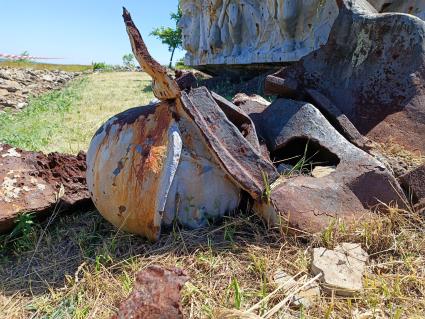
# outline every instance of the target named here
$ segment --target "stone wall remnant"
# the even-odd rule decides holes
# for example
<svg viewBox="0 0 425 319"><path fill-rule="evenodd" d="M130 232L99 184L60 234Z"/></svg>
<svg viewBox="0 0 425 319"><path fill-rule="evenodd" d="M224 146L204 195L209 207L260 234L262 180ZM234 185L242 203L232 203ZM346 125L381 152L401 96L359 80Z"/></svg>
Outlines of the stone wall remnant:
<svg viewBox="0 0 425 319"><path fill-rule="evenodd" d="M76 72L54 71L11 68L0 68L0 112L7 109L19 110L27 106L28 99L32 96L38 96L51 90L61 88L69 81L82 73Z"/></svg>

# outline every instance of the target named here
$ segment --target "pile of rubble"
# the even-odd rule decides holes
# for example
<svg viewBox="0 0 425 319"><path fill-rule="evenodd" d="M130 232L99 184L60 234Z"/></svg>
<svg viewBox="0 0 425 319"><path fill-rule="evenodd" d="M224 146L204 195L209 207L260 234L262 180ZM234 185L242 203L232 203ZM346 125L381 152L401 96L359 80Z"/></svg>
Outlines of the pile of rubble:
<svg viewBox="0 0 425 319"><path fill-rule="evenodd" d="M27 105L29 97L42 94L54 89L58 89L64 86L67 82L81 74L78 72L52 71L44 70L22 69L14 68L0 68L0 112L7 108L11 108L17 110L24 108Z"/></svg>

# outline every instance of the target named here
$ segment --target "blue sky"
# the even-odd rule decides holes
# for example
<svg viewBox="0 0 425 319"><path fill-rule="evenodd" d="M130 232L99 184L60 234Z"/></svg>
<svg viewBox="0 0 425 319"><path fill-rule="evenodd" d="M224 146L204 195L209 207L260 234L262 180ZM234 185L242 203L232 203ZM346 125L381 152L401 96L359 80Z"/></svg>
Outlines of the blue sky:
<svg viewBox="0 0 425 319"><path fill-rule="evenodd" d="M170 12L176 11L178 0L159 0L153 1L143 0L5 0L0 0L0 53L19 54L26 50L32 55L37 56L58 57L65 58L56 63L72 64L71 63L89 64L93 61L104 62L112 64L121 64L123 54L132 52L122 19L122 6L124 6L131 12L133 19L141 32L152 55L162 64L167 64L170 56L167 46L163 45L160 41L149 35L154 27L175 25L170 18ZM179 58L184 57L184 52L179 50L174 57Z"/></svg>

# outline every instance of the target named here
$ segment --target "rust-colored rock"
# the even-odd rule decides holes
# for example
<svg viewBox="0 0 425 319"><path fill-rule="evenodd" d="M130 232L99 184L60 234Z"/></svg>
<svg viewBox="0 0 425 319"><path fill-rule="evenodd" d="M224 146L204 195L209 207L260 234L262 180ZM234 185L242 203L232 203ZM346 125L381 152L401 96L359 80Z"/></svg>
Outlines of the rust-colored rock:
<svg viewBox="0 0 425 319"><path fill-rule="evenodd" d="M341 134L337 132L320 112L312 105L307 103L284 99L278 99L273 103L261 114L263 123L261 133L265 138L273 160L277 163L281 162L299 168L294 173L283 176L278 180L270 185L271 192L268 202L257 200L254 210L272 224L277 226L288 225L293 228L312 233L323 231L334 219L341 219L347 222L358 220L369 216L369 209L381 203L403 205L404 200L403 193L394 177L390 173L383 164L365 152L348 142ZM321 175L308 172L318 165L322 168L329 168L328 173Z"/></svg>
<svg viewBox="0 0 425 319"><path fill-rule="evenodd" d="M189 90L189 89L197 87L197 80L193 72L184 70L176 70L175 73L176 81L181 91L182 90Z"/></svg>
<svg viewBox="0 0 425 319"><path fill-rule="evenodd" d="M170 269L166 269L159 266L151 266L137 274L135 286L128 299L121 303L118 313L110 319L178 319L183 317L180 301L180 292L185 283L190 278L181 270L176 268Z"/></svg>
<svg viewBox="0 0 425 319"><path fill-rule="evenodd" d="M28 212L43 213L51 211L56 207L62 210L78 204L91 203L90 196L86 186L86 157L83 152L76 156L56 153L46 155L42 153L25 151L0 144L0 232L12 228L15 220L20 214Z"/></svg>
<svg viewBox="0 0 425 319"><path fill-rule="evenodd" d="M394 13L380 14L372 11L366 1L357 0L339 0L340 14L332 27L327 44L303 58L299 62L284 68L273 76L285 79L285 82L295 81L299 88L308 88L316 90L325 96L353 123L360 133L375 141L385 143L395 143L410 151L425 152L424 138L425 134L425 21L410 15ZM286 97L287 91L282 89L280 96Z"/></svg>
<svg viewBox="0 0 425 319"><path fill-rule="evenodd" d="M420 211L425 211L425 164L416 169L407 173L399 178L402 186L409 195L410 193L414 206Z"/></svg>

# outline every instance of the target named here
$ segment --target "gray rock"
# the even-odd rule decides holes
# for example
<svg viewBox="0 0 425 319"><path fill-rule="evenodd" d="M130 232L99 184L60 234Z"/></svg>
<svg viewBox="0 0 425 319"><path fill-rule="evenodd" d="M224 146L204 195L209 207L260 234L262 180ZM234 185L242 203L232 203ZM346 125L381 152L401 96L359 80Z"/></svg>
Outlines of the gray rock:
<svg viewBox="0 0 425 319"><path fill-rule="evenodd" d="M76 77L79 73L66 72L62 71L57 72L53 72L42 70L4 68L0 68L0 110L6 107L18 109L24 108L27 104L29 96L38 96L47 92L53 89L58 89L62 87L70 80ZM3 98L7 96L7 99Z"/></svg>
<svg viewBox="0 0 425 319"><path fill-rule="evenodd" d="M320 289L319 285L315 282L313 282L294 295L290 302L293 306L298 307L308 308L312 306L317 299L320 298ZM275 272L274 277L274 281L277 285L282 287L286 291L303 286L303 282L299 282L291 276L282 270L279 269Z"/></svg>
<svg viewBox="0 0 425 319"><path fill-rule="evenodd" d="M356 293L360 292L363 288L363 275L368 258L368 254L363 250L359 244L347 243L342 243L333 250L329 250L325 248L313 248L311 270L313 275L321 274L322 287L328 292L334 291L336 295L345 296L352 296Z"/></svg>

